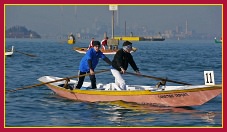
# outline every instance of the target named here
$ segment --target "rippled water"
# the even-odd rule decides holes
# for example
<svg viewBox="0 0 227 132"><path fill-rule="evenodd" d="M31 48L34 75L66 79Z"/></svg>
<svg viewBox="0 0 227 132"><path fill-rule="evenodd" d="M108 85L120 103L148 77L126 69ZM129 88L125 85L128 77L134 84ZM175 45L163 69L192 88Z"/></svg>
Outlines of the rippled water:
<svg viewBox="0 0 227 132"><path fill-rule="evenodd" d="M49 126L84 127L137 127L188 127L190 126L199 127L215 126L222 127L222 96L220 95L209 102L201 106L177 108L167 107L156 107L148 105L140 105L132 103L119 102L99 103L91 103L67 100L56 95L49 89L45 85L28 89L19 90L13 93L7 93L5 97L6 100L5 105L5 126L10 127L28 127L32 126L39 127ZM216 84L222 84L222 45L213 43L213 40L186 40L178 41L168 40L161 42L148 41L146 42L134 42L133 46L139 49L133 55L136 62L142 74L159 77L167 77L171 80L181 81L193 84L204 84L203 73L206 70L213 70L215 75L215 80ZM38 56L32 57L17 52L11 57L5 57L6 85L5 90L14 89L41 83L36 80L42 76L49 75L61 77L67 77L77 75L80 59L84 56L72 50L72 46L88 46L90 40L79 41L74 45L69 45L63 42L59 42L51 40L13 39L6 39L6 48L10 49L12 45L15 46L15 50ZM157 81L151 79L138 77L130 75L125 75L126 84L156 85ZM107 83L112 82L114 79L110 72L96 74L97 82ZM101 60L95 71L109 68L104 61ZM168 82L167 85L180 85ZM112 61L113 55L107 55ZM128 71L133 72L132 68L129 66ZM90 81L87 76L85 81Z"/></svg>

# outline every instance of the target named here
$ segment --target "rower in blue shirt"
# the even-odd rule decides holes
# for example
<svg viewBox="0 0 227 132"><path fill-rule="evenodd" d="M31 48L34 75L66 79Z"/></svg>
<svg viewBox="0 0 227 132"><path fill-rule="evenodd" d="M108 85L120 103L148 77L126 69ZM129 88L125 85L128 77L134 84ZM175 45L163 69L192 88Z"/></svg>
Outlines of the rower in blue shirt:
<svg viewBox="0 0 227 132"><path fill-rule="evenodd" d="M96 89L96 79L95 75L94 70L96 67L99 61L99 58L101 58L107 63L110 65L112 65L112 63L100 50L101 45L99 41L94 41L93 43L93 47L88 50L83 58L81 59L79 69L79 75L83 75L87 73L90 73L89 78L90 76L91 84L92 89ZM80 89L82 87L85 77L86 76L82 76L80 77L79 78L78 83L76 87L76 89Z"/></svg>

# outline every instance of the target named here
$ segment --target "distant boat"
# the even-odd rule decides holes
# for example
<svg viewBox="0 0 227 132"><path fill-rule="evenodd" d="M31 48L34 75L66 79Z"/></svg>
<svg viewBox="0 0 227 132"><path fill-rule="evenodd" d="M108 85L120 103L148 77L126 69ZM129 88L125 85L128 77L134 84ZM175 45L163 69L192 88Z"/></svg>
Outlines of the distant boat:
<svg viewBox="0 0 227 132"><path fill-rule="evenodd" d="M221 37L218 41L216 37L215 36L214 41L215 39L215 43L222 43L222 39Z"/></svg>
<svg viewBox="0 0 227 132"><path fill-rule="evenodd" d="M5 56L12 56L14 52L14 46L12 46L11 50L10 50L6 52L5 51Z"/></svg>
<svg viewBox="0 0 227 132"><path fill-rule="evenodd" d="M74 50L79 53L85 54L88 49L87 47L73 47L73 51ZM103 54L107 54L105 55L110 54L117 54L115 53L119 50L117 49L109 49L103 50L105 49L100 49L102 53L103 51ZM138 48L132 47L132 51L130 52L135 52L137 49Z"/></svg>
<svg viewBox="0 0 227 132"><path fill-rule="evenodd" d="M88 48L86 47L73 47L73 49L79 53L85 54ZM116 54L116 53L118 49L110 50L102 50L104 49L100 50L104 53L102 54Z"/></svg>
<svg viewBox="0 0 227 132"><path fill-rule="evenodd" d="M162 36L160 32L159 31L159 35L158 36L154 36L150 39L153 41L164 41L165 39L166 38Z"/></svg>
<svg viewBox="0 0 227 132"><path fill-rule="evenodd" d="M125 41L163 41L166 39L164 37L160 36L155 36L147 37L133 36L118 36L113 38L118 40Z"/></svg>
<svg viewBox="0 0 227 132"><path fill-rule="evenodd" d="M161 36L162 37L152 37L152 39L150 40L155 41L164 41L165 39L165 38Z"/></svg>

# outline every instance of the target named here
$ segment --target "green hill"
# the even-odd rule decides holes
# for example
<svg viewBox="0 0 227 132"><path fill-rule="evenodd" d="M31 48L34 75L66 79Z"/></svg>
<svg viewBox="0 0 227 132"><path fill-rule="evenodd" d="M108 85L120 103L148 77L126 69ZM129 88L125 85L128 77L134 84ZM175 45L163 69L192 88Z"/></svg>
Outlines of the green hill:
<svg viewBox="0 0 227 132"><path fill-rule="evenodd" d="M6 30L6 38L41 38L41 36L37 33L35 31L29 30L25 27L23 26L14 26Z"/></svg>

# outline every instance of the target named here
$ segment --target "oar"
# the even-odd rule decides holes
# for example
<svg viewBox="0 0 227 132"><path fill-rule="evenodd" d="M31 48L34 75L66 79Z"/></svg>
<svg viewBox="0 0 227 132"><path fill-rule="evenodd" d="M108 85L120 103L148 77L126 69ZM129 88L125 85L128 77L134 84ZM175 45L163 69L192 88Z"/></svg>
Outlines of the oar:
<svg viewBox="0 0 227 132"><path fill-rule="evenodd" d="M172 80L170 80L165 78L161 78L152 76L144 75L139 75L135 73L125 72L128 74L140 76L148 78L151 78L157 80L165 80L166 81L175 83L179 84L188 85L192 85L184 82L180 82Z"/></svg>
<svg viewBox="0 0 227 132"><path fill-rule="evenodd" d="M28 56L35 57L37 56L35 55L34 55L26 53L19 51L16 50L14 51Z"/></svg>
<svg viewBox="0 0 227 132"><path fill-rule="evenodd" d="M40 86L47 84L56 82L65 80L75 78L77 78L90 75L90 73L87 73L87 74L75 76L67 77L60 79L52 81L41 83L28 86L22 87L23 88L18 88L11 90L6 90L6 92L15 92L19 90L27 89L35 87ZM95 74L102 73L110 70L108 69L104 70L101 70L97 72L95 72Z"/></svg>

